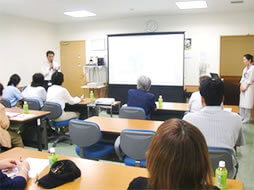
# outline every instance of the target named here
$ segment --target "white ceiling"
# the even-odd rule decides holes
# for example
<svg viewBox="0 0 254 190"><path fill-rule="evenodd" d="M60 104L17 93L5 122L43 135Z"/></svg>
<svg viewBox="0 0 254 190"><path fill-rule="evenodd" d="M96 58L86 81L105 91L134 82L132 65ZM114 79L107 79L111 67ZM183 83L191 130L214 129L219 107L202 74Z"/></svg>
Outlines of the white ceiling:
<svg viewBox="0 0 254 190"><path fill-rule="evenodd" d="M184 10L179 10L175 3L175 2L180 1L191 1L189 0L0 0L0 14L12 15L22 17L55 23L73 22L74 21L96 19L111 19L135 16L145 16L166 15L189 14L199 13L222 12L245 11L249 11L254 10L254 0L244 0L244 4L230 4L230 0L206 0L208 5L208 9ZM83 9L97 14L97 17L81 18L74 18L64 15L63 12L68 11L84 10Z"/></svg>

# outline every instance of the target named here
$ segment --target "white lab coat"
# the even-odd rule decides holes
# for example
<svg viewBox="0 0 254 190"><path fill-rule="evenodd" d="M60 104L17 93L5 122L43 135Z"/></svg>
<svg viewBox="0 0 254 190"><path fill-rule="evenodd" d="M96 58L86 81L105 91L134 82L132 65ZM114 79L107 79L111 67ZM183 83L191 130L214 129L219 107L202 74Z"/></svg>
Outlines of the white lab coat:
<svg viewBox="0 0 254 190"><path fill-rule="evenodd" d="M251 65L249 68L249 70L246 66L243 71L241 80L240 82L243 87L245 87L248 83L249 85L249 86L247 90L245 92L241 92L240 95L240 101L239 106L243 108L250 109L252 109L254 105L254 65Z"/></svg>
<svg viewBox="0 0 254 190"><path fill-rule="evenodd" d="M49 70L50 68L50 64L47 60L46 62L44 62L41 68L41 71L44 76L44 79L50 81L52 76L54 72L54 68L55 69L60 72L61 71L60 69L60 65L54 61L53 62L53 69Z"/></svg>

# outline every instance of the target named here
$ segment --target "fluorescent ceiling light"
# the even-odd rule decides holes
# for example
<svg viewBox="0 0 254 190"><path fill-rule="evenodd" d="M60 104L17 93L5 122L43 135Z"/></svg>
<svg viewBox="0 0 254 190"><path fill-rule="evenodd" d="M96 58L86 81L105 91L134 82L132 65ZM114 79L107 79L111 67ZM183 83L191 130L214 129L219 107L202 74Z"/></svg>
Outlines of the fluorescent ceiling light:
<svg viewBox="0 0 254 190"><path fill-rule="evenodd" d="M96 16L96 14L89 12L85 10L80 10L82 11L76 11L68 12L64 12L64 14L69 16L76 17L85 17Z"/></svg>
<svg viewBox="0 0 254 190"><path fill-rule="evenodd" d="M176 6L177 5L179 9L194 9L203 8L207 8L207 4L206 1L189 1L185 2L176 2Z"/></svg>

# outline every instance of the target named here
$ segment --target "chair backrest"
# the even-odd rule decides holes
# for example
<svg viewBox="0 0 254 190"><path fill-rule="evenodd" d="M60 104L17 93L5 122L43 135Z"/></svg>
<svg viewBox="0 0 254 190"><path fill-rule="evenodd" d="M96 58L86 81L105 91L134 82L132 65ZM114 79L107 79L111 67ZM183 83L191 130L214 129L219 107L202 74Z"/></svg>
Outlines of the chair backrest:
<svg viewBox="0 0 254 190"><path fill-rule="evenodd" d="M0 101L0 103L6 107L7 108L11 108L11 104L9 100L4 98L3 97Z"/></svg>
<svg viewBox="0 0 254 190"><path fill-rule="evenodd" d="M138 119L145 120L145 118L146 118L144 109L139 107L132 107L125 106L121 107L121 108L119 112L119 117L122 118L134 119Z"/></svg>
<svg viewBox="0 0 254 190"><path fill-rule="evenodd" d="M146 130L138 130L126 129L122 131L120 135L120 147L123 153L127 155L127 156L136 160L145 160L146 158L146 153L150 144L155 133L154 131Z"/></svg>
<svg viewBox="0 0 254 190"><path fill-rule="evenodd" d="M48 111L51 113L46 117L50 120L52 120L56 119L62 115L62 109L60 104L52 102L45 102L44 107L43 105L42 111Z"/></svg>
<svg viewBox="0 0 254 190"><path fill-rule="evenodd" d="M34 110L40 110L41 108L40 101L38 99L30 98L26 98L28 99L23 100L27 102L29 109Z"/></svg>
<svg viewBox="0 0 254 190"><path fill-rule="evenodd" d="M217 169L219 165L219 161L225 161L227 170L228 170L228 178L234 178L236 174L237 168L236 170L237 161L235 157L234 158L234 153L231 149L223 148L212 147L208 147L209 155L211 162L213 171L215 174L216 167ZM236 160L233 160L234 159Z"/></svg>
<svg viewBox="0 0 254 190"><path fill-rule="evenodd" d="M101 139L102 135L100 128L96 123L82 120L81 120L74 119L70 121L69 126L70 137L72 141L72 142L80 147L87 147L92 145L96 143Z"/></svg>

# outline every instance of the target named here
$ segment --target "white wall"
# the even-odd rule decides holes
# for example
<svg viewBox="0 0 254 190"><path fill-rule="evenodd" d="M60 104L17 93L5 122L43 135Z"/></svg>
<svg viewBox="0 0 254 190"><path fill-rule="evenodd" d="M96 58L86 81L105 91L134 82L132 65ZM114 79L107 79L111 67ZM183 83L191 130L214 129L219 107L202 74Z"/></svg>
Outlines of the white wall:
<svg viewBox="0 0 254 190"><path fill-rule="evenodd" d="M0 82L6 86L9 78L11 74L16 73L21 76L21 85L30 84L32 76L35 72L40 72L40 66L46 58L45 52L49 49L57 50L57 44L56 38L55 25L43 22L25 19L10 16L0 15Z"/></svg>
<svg viewBox="0 0 254 190"><path fill-rule="evenodd" d="M187 15L172 16L144 17L123 19L94 21L87 21L65 24L60 24L57 31L58 41L65 40L86 40L87 44L87 60L92 55L98 54L100 57L106 53L104 52L91 52L91 41L97 39L105 39L107 34L127 33L144 32L145 22L151 19L157 21L159 25L158 32L165 31L186 31L186 38L192 38L192 49L190 53L190 57L185 59L185 84L190 85L198 84L199 70L200 63L203 62L207 63L207 73L212 72L219 72L220 40L220 35L242 35L251 33L254 34L254 24L251 18L254 18L254 13L243 13L235 12L237 13L217 14Z"/></svg>

